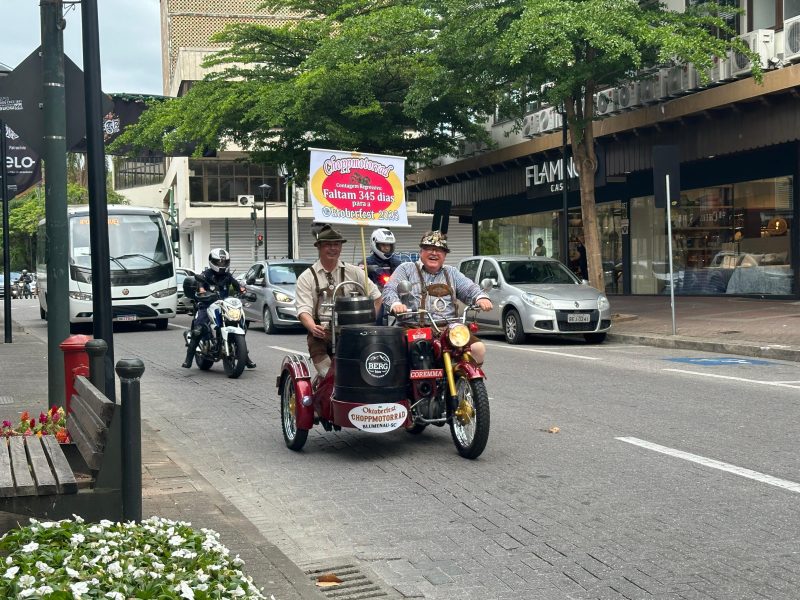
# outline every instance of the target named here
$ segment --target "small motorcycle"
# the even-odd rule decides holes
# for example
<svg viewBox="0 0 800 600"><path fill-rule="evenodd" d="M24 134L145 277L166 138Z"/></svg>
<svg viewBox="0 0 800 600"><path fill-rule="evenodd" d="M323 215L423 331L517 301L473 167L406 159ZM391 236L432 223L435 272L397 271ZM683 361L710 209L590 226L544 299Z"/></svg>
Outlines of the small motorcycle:
<svg viewBox="0 0 800 600"><path fill-rule="evenodd" d="M248 353L245 337L246 331L244 314L241 299L234 297L221 299L212 285L210 291L195 294L198 301L211 302L207 310L209 321L205 324L203 333L195 355L195 362L200 370L209 370L216 361L222 361L224 371L229 378L238 378L245 369ZM189 345L191 332L187 331L184 335L187 347Z"/></svg>
<svg viewBox="0 0 800 600"><path fill-rule="evenodd" d="M21 296L21 290L19 282L17 281L11 283L10 290L10 294L12 299L19 299Z"/></svg>

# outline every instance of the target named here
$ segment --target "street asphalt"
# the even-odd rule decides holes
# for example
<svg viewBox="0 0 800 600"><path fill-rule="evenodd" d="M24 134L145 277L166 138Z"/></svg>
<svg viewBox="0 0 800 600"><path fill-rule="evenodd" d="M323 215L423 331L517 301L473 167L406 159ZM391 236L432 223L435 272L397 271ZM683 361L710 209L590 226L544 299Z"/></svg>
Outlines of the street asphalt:
<svg viewBox="0 0 800 600"><path fill-rule="evenodd" d="M793 300L762 300L738 298L676 298L675 307L676 336L672 334L672 311L669 297L611 297L614 325L607 341L697 350L794 361L800 361L800 302ZM186 463L170 446L168 436L145 420L142 427L143 463L143 503L145 516L154 515L191 522L196 527L207 527L220 532L224 544L244 559L246 571L270 599L281 600L324 598L307 574L259 532L255 526L191 465ZM16 420L24 409L36 414L47 407L47 345L38 337L12 322L12 342L0 345L0 419ZM0 512L0 533L16 524L17 516Z"/></svg>

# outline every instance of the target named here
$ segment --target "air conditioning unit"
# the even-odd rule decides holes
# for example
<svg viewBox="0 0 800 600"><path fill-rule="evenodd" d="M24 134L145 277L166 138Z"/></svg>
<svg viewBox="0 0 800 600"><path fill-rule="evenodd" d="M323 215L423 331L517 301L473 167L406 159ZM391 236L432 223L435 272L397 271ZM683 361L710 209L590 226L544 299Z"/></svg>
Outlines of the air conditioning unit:
<svg viewBox="0 0 800 600"><path fill-rule="evenodd" d="M713 57L713 65L707 72L709 79L707 86L712 86L721 84L731 79L731 63L729 58Z"/></svg>
<svg viewBox="0 0 800 600"><path fill-rule="evenodd" d="M784 20L784 61L793 62L800 60L800 16Z"/></svg>
<svg viewBox="0 0 800 600"><path fill-rule="evenodd" d="M242 207L253 207L255 203L255 199L254 195L237 195L237 201L238 205Z"/></svg>
<svg viewBox="0 0 800 600"><path fill-rule="evenodd" d="M527 138L535 137L540 134L539 113L535 113L533 114L529 114L524 116L522 124L522 135Z"/></svg>
<svg viewBox="0 0 800 600"><path fill-rule="evenodd" d="M766 68L768 65L768 60L775 56L774 41L774 31L766 29L758 29L739 36L750 48L754 52L758 54L761 68ZM749 57L741 53L735 52L730 52L731 72L731 76L735 78L744 77L750 74L752 70L752 65Z"/></svg>
<svg viewBox="0 0 800 600"><path fill-rule="evenodd" d="M610 89L599 92L595 95L595 106L596 114L600 116L612 114L619 111L615 98L615 88Z"/></svg>
<svg viewBox="0 0 800 600"><path fill-rule="evenodd" d="M663 98L667 97L666 80L661 69L651 74L644 77L638 81L639 85L639 101L644 105L660 102Z"/></svg>
<svg viewBox="0 0 800 600"><path fill-rule="evenodd" d="M673 97L685 95L698 87L698 78L696 70L692 64L681 64L665 69L663 75L666 82L666 89L667 95Z"/></svg>
<svg viewBox="0 0 800 600"><path fill-rule="evenodd" d="M553 107L549 107L538 112L539 118L539 132L542 134L562 128L562 118L560 113Z"/></svg>
<svg viewBox="0 0 800 600"><path fill-rule="evenodd" d="M639 97L639 82L629 82L624 84L615 90L615 100L620 110L632 110L641 105Z"/></svg>

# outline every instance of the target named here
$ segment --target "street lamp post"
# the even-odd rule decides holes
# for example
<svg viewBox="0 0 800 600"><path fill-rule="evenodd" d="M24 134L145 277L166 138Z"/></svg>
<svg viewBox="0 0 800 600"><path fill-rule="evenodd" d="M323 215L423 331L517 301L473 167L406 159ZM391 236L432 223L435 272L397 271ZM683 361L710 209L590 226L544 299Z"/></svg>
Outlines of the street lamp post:
<svg viewBox="0 0 800 600"><path fill-rule="evenodd" d="M264 244L264 258L266 261L268 257L267 232L267 198L269 197L271 190L271 185L265 183L258 186L262 192L262 196L264 216L263 232Z"/></svg>

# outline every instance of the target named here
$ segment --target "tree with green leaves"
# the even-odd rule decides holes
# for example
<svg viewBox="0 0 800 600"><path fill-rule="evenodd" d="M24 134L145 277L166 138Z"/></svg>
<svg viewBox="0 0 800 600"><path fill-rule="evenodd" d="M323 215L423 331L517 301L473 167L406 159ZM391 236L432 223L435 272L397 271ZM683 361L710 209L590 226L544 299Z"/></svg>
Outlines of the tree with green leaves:
<svg viewBox="0 0 800 600"><path fill-rule="evenodd" d="M731 48L754 59L754 77L761 78L757 58L741 40L735 38L731 17L738 11L712 3L690 3L685 12L668 11L656 3L633 0L512 0L500 2L464 0L441 0L444 7L438 54L455 76L487 89L503 87L512 92L504 96L505 110L516 110L520 116L526 103L538 99L563 108L567 115L571 150L579 176L582 214L590 279L592 286L604 290L604 284L599 234L596 215L594 174L597 168L593 122L596 117L592 98L599 89L642 77L648 68L691 62L705 81L715 57L725 57Z"/></svg>
<svg viewBox="0 0 800 600"><path fill-rule="evenodd" d="M205 148L222 149L230 142L251 151L254 161L288 166L290 172L301 179L308 172L309 146L401 155L407 158L411 168L453 151L455 144L454 132L486 140L481 116L493 110L493 100L465 82L455 81L436 56L436 40L442 21L427 3L388 0L377 3L363 0L335 3L319 0L291 0L275 4L306 16L278 27L254 23L233 24L212 40L227 47L205 63L220 70L193 85L184 97L154 103L134 126L128 128L116 141L114 148L131 147L133 152L158 148L171 155L193 147L198 155Z"/></svg>

